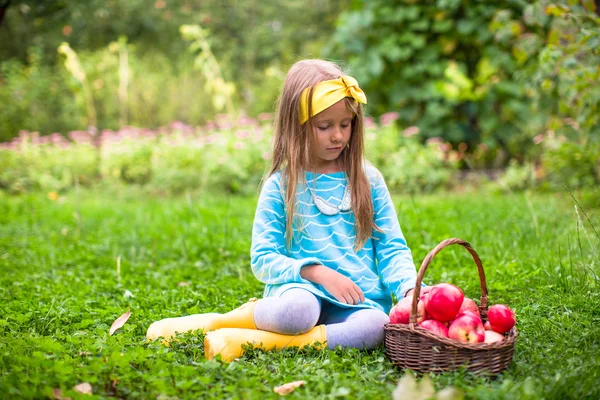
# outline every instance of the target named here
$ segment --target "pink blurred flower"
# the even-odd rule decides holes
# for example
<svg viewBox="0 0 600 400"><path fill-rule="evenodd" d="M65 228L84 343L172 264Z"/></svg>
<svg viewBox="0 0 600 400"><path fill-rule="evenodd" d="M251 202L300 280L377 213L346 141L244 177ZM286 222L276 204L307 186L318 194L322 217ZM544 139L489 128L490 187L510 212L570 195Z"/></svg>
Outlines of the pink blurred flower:
<svg viewBox="0 0 600 400"><path fill-rule="evenodd" d="M218 114L215 116L217 127L220 129L230 129L233 125L233 123L229 115L221 113L222 114Z"/></svg>
<svg viewBox="0 0 600 400"><path fill-rule="evenodd" d="M580 124L571 118L566 118L564 119L565 123L566 123L571 126L576 130L579 130Z"/></svg>
<svg viewBox="0 0 600 400"><path fill-rule="evenodd" d="M141 135L147 138L154 138L157 136L157 132L154 131L150 129L143 129L141 133L143 134Z"/></svg>
<svg viewBox="0 0 600 400"><path fill-rule="evenodd" d="M33 144L37 144L39 143L39 139L40 135L38 131L35 131L30 133L30 139Z"/></svg>
<svg viewBox="0 0 600 400"><path fill-rule="evenodd" d="M383 126L388 126L392 124L395 121L399 119L399 113L397 112L388 112L383 114L382 114L380 118L380 124Z"/></svg>
<svg viewBox="0 0 600 400"><path fill-rule="evenodd" d="M373 118L369 116L364 118L363 122L365 129L375 129L376 127L376 125Z"/></svg>
<svg viewBox="0 0 600 400"><path fill-rule="evenodd" d="M184 133L188 133L193 132L193 127L184 123L185 122L177 121L173 121L170 125L172 131L179 131Z"/></svg>
<svg viewBox="0 0 600 400"><path fill-rule="evenodd" d="M488 146L486 144L482 143L481 142L478 146L478 149L482 152L484 153L488 151Z"/></svg>
<svg viewBox="0 0 600 400"><path fill-rule="evenodd" d="M248 131L243 130L241 131L237 131L235 134L236 137L240 139L246 139L250 136L250 132Z"/></svg>
<svg viewBox="0 0 600 400"><path fill-rule="evenodd" d="M57 145L62 144L66 142L66 139L59 133L54 133L50 135L50 139L53 144Z"/></svg>
<svg viewBox="0 0 600 400"><path fill-rule="evenodd" d="M238 117L237 121L237 125L240 126L256 126L258 125L258 121L256 119L249 117L245 115L241 115L243 116Z"/></svg>
<svg viewBox="0 0 600 400"><path fill-rule="evenodd" d="M545 138L544 134L539 134L535 136L534 136L532 140L535 145L539 144L543 142Z"/></svg>
<svg viewBox="0 0 600 400"><path fill-rule="evenodd" d="M234 143L234 147L236 150L240 150L244 148L244 143L237 141Z"/></svg>
<svg viewBox="0 0 600 400"><path fill-rule="evenodd" d="M258 116L258 120L261 121L271 121L273 118L273 114L271 113L260 113Z"/></svg>
<svg viewBox="0 0 600 400"><path fill-rule="evenodd" d="M452 150L452 146L450 143L444 142L445 143L440 143L439 148L442 152L446 153L451 151Z"/></svg>
<svg viewBox="0 0 600 400"><path fill-rule="evenodd" d="M67 135L71 140L77 143L88 144L92 142L92 138L90 134L86 131L72 131L67 134Z"/></svg>
<svg viewBox="0 0 600 400"><path fill-rule="evenodd" d="M406 138L407 137L413 136L419 134L420 130L417 126L409 126L411 127L407 127L403 132L403 134Z"/></svg>
<svg viewBox="0 0 600 400"><path fill-rule="evenodd" d="M232 128L233 126L233 125L230 121L222 120L224 121L219 121L217 124L218 128L222 130L227 130Z"/></svg>
<svg viewBox="0 0 600 400"><path fill-rule="evenodd" d="M205 142L206 144L210 144L214 143L217 139L217 135L216 134L212 134L205 137Z"/></svg>
<svg viewBox="0 0 600 400"><path fill-rule="evenodd" d="M458 148L459 152L464 153L468 149L468 145L464 142L460 142L462 143L459 143Z"/></svg>
<svg viewBox="0 0 600 400"><path fill-rule="evenodd" d="M426 144L429 145L436 144L440 144L444 143L443 139L440 137L431 137L426 140Z"/></svg>

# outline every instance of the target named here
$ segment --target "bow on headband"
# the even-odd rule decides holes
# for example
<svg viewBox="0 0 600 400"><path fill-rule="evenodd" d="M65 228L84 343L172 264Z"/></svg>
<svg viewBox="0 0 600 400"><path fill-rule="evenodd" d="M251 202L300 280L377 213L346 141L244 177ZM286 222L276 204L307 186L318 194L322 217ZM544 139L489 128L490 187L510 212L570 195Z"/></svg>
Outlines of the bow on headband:
<svg viewBox="0 0 600 400"><path fill-rule="evenodd" d="M357 81L353 77L347 76L343 76L339 78L321 82L315 86L312 97L312 111L311 115L316 115L346 97L351 97L363 104L367 103L366 96L359 86ZM309 119L308 106L308 98L310 91L310 87L304 89L301 95L300 102L300 123L303 124Z"/></svg>

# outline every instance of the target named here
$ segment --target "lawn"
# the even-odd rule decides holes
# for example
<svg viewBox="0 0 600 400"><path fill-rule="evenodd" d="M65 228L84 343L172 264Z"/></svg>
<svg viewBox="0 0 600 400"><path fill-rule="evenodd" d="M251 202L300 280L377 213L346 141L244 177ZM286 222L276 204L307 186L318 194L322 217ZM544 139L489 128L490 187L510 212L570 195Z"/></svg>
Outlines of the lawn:
<svg viewBox="0 0 600 400"><path fill-rule="evenodd" d="M261 297L262 287L249 270L249 246L256 197L224 197L192 193L177 198L146 195L132 190L75 190L56 199L45 194L16 197L0 194L0 389L3 398L50 398L54 389L61 389L64 397L78 397L72 388L80 382L90 382L97 397L180 399L184 398L279 398L272 388L289 381L306 380L306 386L297 389L289 398L389 398L403 372L392 366L382 348L372 352L349 350L326 351L289 349L281 352L254 351L232 364L203 360L202 335L187 335L170 348L144 342L145 330L153 320L208 311L225 312L252 297ZM584 208L576 209L571 194L499 194L468 193L408 197L395 196L400 222L417 264L441 240L455 236L469 241L481 257L486 272L490 303L507 303L517 312L519 334L511 367L495 381L460 372L431 376L438 390L451 385L464 391L468 398L529 398L533 399L600 398L600 296L596 277L600 269L600 209L594 193L574 194ZM449 282L459 284L470 298L480 294L475 264L465 250L456 246L441 252L427 271L426 283ZM110 323L130 309L131 319L113 335L109 336Z"/></svg>

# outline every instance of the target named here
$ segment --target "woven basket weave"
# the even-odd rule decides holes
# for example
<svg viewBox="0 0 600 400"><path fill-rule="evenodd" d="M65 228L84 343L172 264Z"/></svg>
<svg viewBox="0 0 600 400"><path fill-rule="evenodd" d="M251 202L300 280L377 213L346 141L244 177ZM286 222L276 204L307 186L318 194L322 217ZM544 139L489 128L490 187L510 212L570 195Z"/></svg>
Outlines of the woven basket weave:
<svg viewBox="0 0 600 400"><path fill-rule="evenodd" d="M495 376L499 374L508 367L512 359L517 333L516 327L511 330L503 341L491 343L464 343L437 335L430 331L422 328L416 324L417 316L417 305L420 294L421 285L425 272L435 255L444 248L453 244L457 244L465 248L472 255L478 270L481 289L481 298L479 309L483 321L487 322L488 302L488 295L484 271L479 257L469 243L461 239L451 238L440 242L425 258L418 272L414 293L409 324L385 324L385 340L386 354L396 366L422 372L445 372L466 369L478 375Z"/></svg>

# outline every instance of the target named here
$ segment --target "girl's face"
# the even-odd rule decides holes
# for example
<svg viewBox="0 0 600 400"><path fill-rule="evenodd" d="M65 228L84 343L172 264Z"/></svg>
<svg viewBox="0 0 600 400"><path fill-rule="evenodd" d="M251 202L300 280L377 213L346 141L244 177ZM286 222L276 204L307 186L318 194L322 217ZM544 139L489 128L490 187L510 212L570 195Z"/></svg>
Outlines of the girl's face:
<svg viewBox="0 0 600 400"><path fill-rule="evenodd" d="M353 116L353 112L346 107L345 98L336 103L313 117L313 123L316 140L316 147L314 156L317 168L316 172L325 173L339 172L340 167L336 161L350 140L351 134L351 124Z"/></svg>

